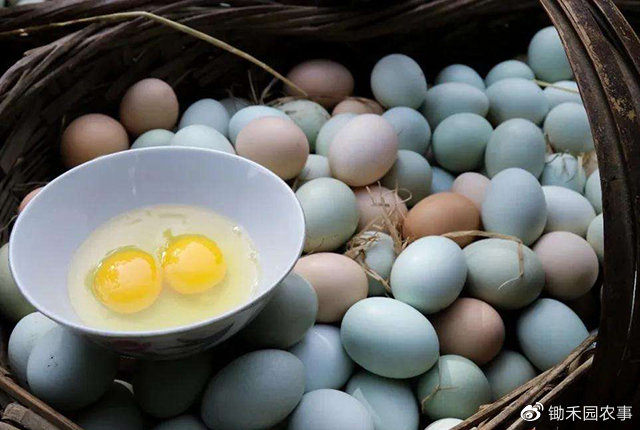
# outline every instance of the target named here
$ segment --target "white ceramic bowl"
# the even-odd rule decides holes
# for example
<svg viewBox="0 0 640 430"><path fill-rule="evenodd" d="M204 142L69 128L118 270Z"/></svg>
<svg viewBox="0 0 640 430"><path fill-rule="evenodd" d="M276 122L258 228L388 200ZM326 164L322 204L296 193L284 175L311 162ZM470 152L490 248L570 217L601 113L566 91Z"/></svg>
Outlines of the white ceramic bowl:
<svg viewBox="0 0 640 430"><path fill-rule="evenodd" d="M98 158L74 168L52 181L34 198L17 219L10 238L10 266L14 277L23 294L39 311L61 324L123 354L147 358L159 358L191 354L221 342L240 330L267 302L273 289L291 270L302 250L305 230L303 213L294 193L287 184L267 169L251 161L231 154L205 149L174 147L157 147L126 151ZM92 328L84 324L76 314L69 300L67 284L68 266L75 251L94 229L118 214L137 208L159 204L185 204L208 208L236 221L247 230L260 255L261 277L257 291L248 303L225 314L186 326L152 331L120 332Z"/></svg>

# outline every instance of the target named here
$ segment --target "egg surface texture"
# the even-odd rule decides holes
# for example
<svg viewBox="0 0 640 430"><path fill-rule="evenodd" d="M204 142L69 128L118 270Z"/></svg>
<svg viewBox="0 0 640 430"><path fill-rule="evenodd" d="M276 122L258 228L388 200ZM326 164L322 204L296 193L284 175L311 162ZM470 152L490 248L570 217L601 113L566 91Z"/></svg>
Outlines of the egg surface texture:
<svg viewBox="0 0 640 430"><path fill-rule="evenodd" d="M480 211L485 197L486 191L490 183L490 179L480 173L472 172L466 172L456 177L450 190L453 192L464 196L473 202L477 209Z"/></svg>
<svg viewBox="0 0 640 430"><path fill-rule="evenodd" d="M169 130L157 129L146 131L135 140L131 146L131 149L135 149L148 147L163 146L170 146L171 141L175 134Z"/></svg>
<svg viewBox="0 0 640 430"><path fill-rule="evenodd" d="M492 67L485 78L486 87L489 87L499 80L511 78L521 78L531 80L535 78L534 72L531 69L526 63L518 60L506 60Z"/></svg>
<svg viewBox="0 0 640 430"><path fill-rule="evenodd" d="M435 85L448 82L457 82L469 84L481 90L485 90L485 83L481 76L471 67L461 64L453 64L446 67L439 72L435 79Z"/></svg>
<svg viewBox="0 0 640 430"><path fill-rule="evenodd" d="M547 87L543 90L549 102L551 109L560 104L566 102L582 103L577 84L575 81L566 80L562 80L553 83L552 85Z"/></svg>
<svg viewBox="0 0 640 430"><path fill-rule="evenodd" d="M27 366L29 357L33 348L38 340L51 330L57 324L39 312L34 312L27 315L20 320L13 329L9 338L8 347L8 361L12 371L22 385L26 387L27 379Z"/></svg>
<svg viewBox="0 0 640 430"><path fill-rule="evenodd" d="M529 361L520 353L508 350L504 350L486 366L484 371L491 387L492 399L494 402L535 377L537 373Z"/></svg>
<svg viewBox="0 0 640 430"><path fill-rule="evenodd" d="M485 166L489 176L493 177L499 172L508 168L517 167L526 170L536 177L540 177L545 165L545 143L544 136L540 128L527 119L516 118L505 121L494 130L489 139L484 156Z"/></svg>
<svg viewBox="0 0 640 430"><path fill-rule="evenodd" d="M577 154L594 150L593 138L585 107L581 104L570 102L566 102L558 105L549 112L544 122L544 133L550 145L557 151L566 151L572 153Z"/></svg>
<svg viewBox="0 0 640 430"><path fill-rule="evenodd" d="M309 100L295 100L288 101L276 107L286 113L291 119L304 133L306 137L310 151L314 151L317 137L321 128L330 118L330 114L319 104Z"/></svg>
<svg viewBox="0 0 640 430"><path fill-rule="evenodd" d="M202 99L195 102L186 109L180 121L178 128L181 129L191 125L204 125L213 128L223 135L227 137L230 118L227 110L221 102L213 99Z"/></svg>
<svg viewBox="0 0 640 430"><path fill-rule="evenodd" d="M388 286L389 278L396 255L394 241L388 234L375 231L365 231L359 235L357 241L362 242L364 246L362 252L357 255L355 259L373 272L376 276L372 276L369 272L367 275L369 286L369 296L381 296L386 294L387 289L383 283L379 278L385 280Z"/></svg>
<svg viewBox="0 0 640 430"><path fill-rule="evenodd" d="M277 117L289 120L290 119L285 113L278 109L269 106L259 105L254 105L238 110L229 121L228 132L229 140L235 144L238 135L242 129L255 119L266 117Z"/></svg>
<svg viewBox="0 0 640 430"><path fill-rule="evenodd" d="M546 162L540 181L543 186L547 185L560 186L570 189L579 193L582 193L585 187L586 179L586 174L584 169L576 157L566 152L561 154L550 154L546 156Z"/></svg>
<svg viewBox="0 0 640 430"><path fill-rule="evenodd" d="M328 157L330 145L338 131L352 119L356 117L356 114L352 113L342 113L333 116L323 124L318 133L315 146L315 153L323 156Z"/></svg>
<svg viewBox="0 0 640 430"><path fill-rule="evenodd" d="M307 93L310 98L326 108L330 108L336 105L340 101L353 93L354 85L354 78L350 71L343 65L334 61L323 59L316 59L302 62L291 69L287 75L287 78ZM300 96L299 91L290 86L285 85L285 93L294 96Z"/></svg>
<svg viewBox="0 0 640 430"><path fill-rule="evenodd" d="M424 198L430 193L433 173L429 162L421 155L415 151L401 149L398 152L396 161L392 167L382 179L381 184L388 189L407 190L410 194L410 198L405 201L405 205L409 207L413 206Z"/></svg>
<svg viewBox="0 0 640 430"><path fill-rule="evenodd" d="M371 73L370 83L372 91L377 101L387 108L391 108L397 106L404 106L416 109L422 104L427 88L426 79L423 72L418 63L408 56L401 54L390 54L379 60L375 65Z"/></svg>
<svg viewBox="0 0 640 430"><path fill-rule="evenodd" d="M485 149L493 131L491 124L482 116L471 113L458 113L448 117L441 122L434 132L432 145L435 157L438 164L452 172L462 172L479 169L482 165Z"/></svg>
<svg viewBox="0 0 640 430"><path fill-rule="evenodd" d="M582 237L585 237L589 225L596 215L595 211L590 203L582 194L564 187L554 186L542 186L547 208L547 220L544 232L559 231L566 231L574 233Z"/></svg>
<svg viewBox="0 0 640 430"><path fill-rule="evenodd" d="M530 80L519 78L508 78L496 82L486 89L486 94L490 103L490 108L488 116L491 121L496 125L513 118L519 118L526 119L536 124L540 124L545 118L549 109L549 103L543 92L537 84Z"/></svg>
<svg viewBox="0 0 640 430"><path fill-rule="evenodd" d="M549 26L538 31L531 40L528 49L528 62L538 78L545 81L552 82L564 79L570 79L572 76L572 71L566 54L557 30L553 26Z"/></svg>
<svg viewBox="0 0 640 430"><path fill-rule="evenodd" d="M431 137L431 129L427 121L422 114L414 109L402 106L387 110L382 116L392 125L398 136L399 149L415 151L420 154L425 154L427 150Z"/></svg>
<svg viewBox="0 0 640 430"><path fill-rule="evenodd" d="M60 148L62 160L66 167L71 168L101 156L129 149L129 139L125 128L117 121L103 114L87 114L77 118L68 125L62 135Z"/></svg>
<svg viewBox="0 0 640 430"><path fill-rule="evenodd" d="M384 112L383 108L377 101L361 97L348 97L336 105L332 111L332 115L336 116L340 114L348 113L357 115L366 113L382 115Z"/></svg>
<svg viewBox="0 0 640 430"><path fill-rule="evenodd" d="M120 119L125 128L134 135L138 135L153 129L172 129L176 124L179 113L179 105L177 97L171 86L160 79L148 78L140 81L131 86L125 93L120 104Z"/></svg>
<svg viewBox="0 0 640 430"><path fill-rule="evenodd" d="M477 88L467 84L455 82L450 82L437 85L431 88L427 91L425 100L420 110L424 114L428 121L430 126L435 129L446 118L457 113L473 113L483 117L487 115L489 108L489 100L483 91Z"/></svg>
<svg viewBox="0 0 640 430"><path fill-rule="evenodd" d="M388 231L388 226L385 222L385 218L396 226L407 215L407 208L405 203L394 189L388 189L382 186L376 185L370 186L355 188L353 190L356 197L359 215L358 230L371 229L384 231Z"/></svg>
<svg viewBox="0 0 640 430"><path fill-rule="evenodd" d="M287 430L375 430L374 423L368 410L358 400L346 393L330 389L321 389L305 394L300 403L289 419Z"/></svg>

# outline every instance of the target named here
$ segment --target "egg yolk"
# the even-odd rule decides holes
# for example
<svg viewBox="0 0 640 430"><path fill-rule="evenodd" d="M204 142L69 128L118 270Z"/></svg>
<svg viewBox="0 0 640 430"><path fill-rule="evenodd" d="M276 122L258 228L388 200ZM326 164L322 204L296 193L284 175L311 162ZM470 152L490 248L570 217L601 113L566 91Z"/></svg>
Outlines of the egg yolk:
<svg viewBox="0 0 640 430"><path fill-rule="evenodd" d="M95 272L93 280L93 292L100 302L112 311L123 313L134 313L150 307L158 297L161 291L162 285L158 268L154 259L151 255L141 250L132 248L116 251L103 259Z"/></svg>
<svg viewBox="0 0 640 430"><path fill-rule="evenodd" d="M223 280L227 269L223 254L215 242L203 236L197 235L182 235L172 239L162 254L162 265L165 282L173 289L182 294L195 294L203 292L212 288Z"/></svg>

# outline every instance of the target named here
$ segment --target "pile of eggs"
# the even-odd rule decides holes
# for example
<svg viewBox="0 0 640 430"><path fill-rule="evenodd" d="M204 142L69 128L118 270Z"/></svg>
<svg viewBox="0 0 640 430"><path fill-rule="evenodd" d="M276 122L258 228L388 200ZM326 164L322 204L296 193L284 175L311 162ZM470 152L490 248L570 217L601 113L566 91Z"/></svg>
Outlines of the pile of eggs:
<svg viewBox="0 0 640 430"><path fill-rule="evenodd" d="M133 85L122 98L119 121L101 114L87 114L72 121L61 136L61 158L69 168L103 155L127 149L155 146L192 146L234 153L267 167L294 188L306 218L305 252L262 313L233 339L214 350L187 358L165 361L138 361L131 372L118 372L118 358L46 319L21 298L8 270L6 245L0 251L0 303L4 315L19 321L9 342L9 362L17 379L43 400L70 415L85 429L255 430L277 428L292 430L389 430L448 429L545 370L559 363L590 334L584 322L597 306L599 271L603 256L602 198L590 126L557 31L552 27L540 30L530 42L526 61L508 60L493 66L484 79L470 67L457 64L442 69L429 89L420 65L406 55L392 54L380 59L371 72L372 99L353 96L354 78L344 66L328 60L311 60L293 67L287 78L309 96L301 99L294 87L285 86L286 98L260 106L240 98L198 100L180 114L178 99L170 86L159 79L146 79Z"/></svg>

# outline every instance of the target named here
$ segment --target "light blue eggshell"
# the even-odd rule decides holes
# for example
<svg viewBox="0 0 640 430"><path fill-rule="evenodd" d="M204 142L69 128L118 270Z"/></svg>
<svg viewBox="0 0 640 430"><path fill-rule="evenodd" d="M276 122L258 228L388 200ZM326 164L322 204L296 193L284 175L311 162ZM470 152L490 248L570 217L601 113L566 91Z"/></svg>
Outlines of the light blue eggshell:
<svg viewBox="0 0 640 430"><path fill-rule="evenodd" d="M254 104L245 98L237 97L226 97L228 98L221 99L220 102L226 110L230 118L234 116L239 110L248 107Z"/></svg>
<svg viewBox="0 0 640 430"><path fill-rule="evenodd" d="M184 415L168 420L164 421L157 425L151 430L207 430L207 427L197 418L193 416L189 415Z"/></svg>
<svg viewBox="0 0 640 430"><path fill-rule="evenodd" d="M329 151L329 147L334 137L342 128L345 125L352 119L356 117L357 115L353 113L343 113L334 116L324 123L320 130L316 139L315 150L316 154L328 157Z"/></svg>
<svg viewBox="0 0 640 430"><path fill-rule="evenodd" d="M558 105L549 112L544 122L543 128L546 139L553 148L558 151L565 151L577 154L594 150L594 143L586 111L582 104L570 102L566 102Z"/></svg>
<svg viewBox="0 0 640 430"><path fill-rule="evenodd" d="M374 430L416 430L419 423L419 411L417 402L410 385L407 381L401 380L384 378L365 371L360 371L349 380L345 391L363 404L369 412L374 422Z"/></svg>
<svg viewBox="0 0 640 430"><path fill-rule="evenodd" d="M219 132L211 127L204 125L195 124L180 129L173 137L170 142L170 145L175 146L195 147L215 150L235 154L235 150L227 138Z"/></svg>
<svg viewBox="0 0 640 430"><path fill-rule="evenodd" d="M306 225L305 251L328 251L335 250L347 241L353 234L358 226L359 214L355 195L349 187L337 179L329 178L319 178L308 182L302 186L296 191L296 195L303 209Z"/></svg>
<svg viewBox="0 0 640 430"><path fill-rule="evenodd" d="M559 231L566 231L574 233L584 238L590 223L595 218L596 214L592 206L584 196L577 192L564 187L552 186L543 186L542 189L544 193L547 209L547 220L544 231L546 232Z"/></svg>
<svg viewBox="0 0 640 430"><path fill-rule="evenodd" d="M443 418L438 420L434 421L425 428L425 430L450 430L464 421L457 418Z"/></svg>
<svg viewBox="0 0 640 430"><path fill-rule="evenodd" d="M426 153L431 137L431 129L428 122L422 114L416 110L402 106L388 109L382 116L392 125L398 136L398 148L402 150L410 150L422 154Z"/></svg>
<svg viewBox="0 0 640 430"><path fill-rule="evenodd" d="M513 236L520 238L525 245L530 245L541 235L544 230L547 219L547 212L545 196L540 185L537 180L531 173L519 168L510 168L502 171L492 178L486 192L481 211L482 220L485 230Z"/></svg>
<svg viewBox="0 0 640 430"><path fill-rule="evenodd" d="M406 150L399 150L396 161L388 173L382 178L381 182L383 186L391 190L396 189L409 191L411 198L405 202L407 207L411 207L430 194L432 182L433 174L432 168L426 158L414 151Z"/></svg>
<svg viewBox="0 0 640 430"><path fill-rule="evenodd" d="M363 252L364 260L365 265L381 277L388 281L396 254L394 247L394 241L388 234L375 231L365 231L359 236L369 241L366 248ZM369 289L368 296L380 296L388 294L382 282L368 274L367 275ZM357 259L362 260L362 255Z"/></svg>
<svg viewBox="0 0 640 430"><path fill-rule="evenodd" d="M589 334L585 326L578 316L566 305L554 299L543 298L536 301L522 312L517 322L517 337L524 354L530 362L540 370L544 371L559 363L567 357Z"/></svg>
<svg viewBox="0 0 640 430"><path fill-rule="evenodd" d="M510 78L520 78L530 80L534 79L535 77L533 70L524 62L517 60L506 60L494 66L488 73L485 79L486 88L492 85L497 81Z"/></svg>
<svg viewBox="0 0 640 430"><path fill-rule="evenodd" d="M270 428L286 418L301 400L304 392L304 367L298 358L286 351L268 349L248 353L236 359L218 372L210 382L203 396L201 411L203 420L207 427L213 430L249 430Z"/></svg>
<svg viewBox="0 0 640 430"><path fill-rule="evenodd" d="M0 315L13 323L28 315L36 310L24 297L14 279L9 266L9 243L5 243L0 249Z"/></svg>
<svg viewBox="0 0 640 430"><path fill-rule="evenodd" d="M302 171L297 178L298 187L312 180L323 177L327 178L331 177L331 172L328 159L326 156L314 154L309 154L308 158Z"/></svg>
<svg viewBox="0 0 640 430"><path fill-rule="evenodd" d="M359 301L348 310L342 322L341 331L342 342L346 351L355 362L370 372L384 377L402 379L413 377L425 372L436 363L439 352L439 345L436 333L430 322L419 311L404 303L390 298L374 297Z"/></svg>
<svg viewBox="0 0 640 430"><path fill-rule="evenodd" d="M342 346L339 328L329 325L319 324L312 327L301 341L288 350L293 354L305 365L305 392L326 388L339 389L344 386L353 373L354 365Z"/></svg>
<svg viewBox="0 0 640 430"><path fill-rule="evenodd" d="M182 129L188 126L197 124L200 125L205 125L215 129L222 135L227 136L230 118L228 111L222 103L213 99L208 98L199 100L192 104L186 109L181 118L178 125L178 129Z"/></svg>
<svg viewBox="0 0 640 430"><path fill-rule="evenodd" d="M508 78L497 81L486 89L486 94L490 103L490 107L488 118L496 125L513 118L521 118L529 120L536 124L541 124L549 110L549 103L544 93L538 85L530 80L519 78Z"/></svg>
<svg viewBox="0 0 640 430"><path fill-rule="evenodd" d="M568 59L557 30L553 26L549 26L538 31L531 40L528 49L528 62L538 78L544 81L551 82L555 82L561 80L567 80L571 78L573 74Z"/></svg>
<svg viewBox="0 0 640 430"><path fill-rule="evenodd" d="M432 419L453 418L466 419L477 411L481 405L491 402L491 390L488 380L480 368L473 362L461 356L455 355L444 355L439 358L438 363L428 372L418 379L417 392L419 401L421 402L423 411Z"/></svg>
<svg viewBox="0 0 640 430"><path fill-rule="evenodd" d="M585 187L585 191L584 195L590 202L594 208L597 213L602 213L602 194L600 176L599 170L595 170L588 178Z"/></svg>
<svg viewBox="0 0 640 430"><path fill-rule="evenodd" d="M228 135L230 141L235 144L237 136L244 127L250 122L255 119L266 117L279 117L285 119L291 119L285 113L278 109L272 107L261 105L254 105L238 110L231 118L229 122Z"/></svg>
<svg viewBox="0 0 640 430"><path fill-rule="evenodd" d="M98 401L87 408L79 412L74 421L85 430L142 430L146 428L143 417L134 400L132 392L122 382L114 381L111 387Z"/></svg>
<svg viewBox="0 0 640 430"><path fill-rule="evenodd" d="M27 365L30 354L37 341L57 325L57 324L39 312L33 312L22 318L16 325L11 333L8 344L8 359L11 370L23 386L26 386L27 378Z"/></svg>
<svg viewBox="0 0 640 430"><path fill-rule="evenodd" d="M435 79L435 86L444 83L453 82L464 83L475 87L481 90L485 90L485 83L481 76L472 68L466 65L460 64L453 64L446 67L439 72Z"/></svg>
<svg viewBox="0 0 640 430"><path fill-rule="evenodd" d="M434 132L432 143L434 155L439 165L452 172L459 173L478 169L482 166L486 147L493 130L491 124L482 116L471 113L458 113L448 117L441 122Z"/></svg>
<svg viewBox="0 0 640 430"><path fill-rule="evenodd" d="M600 264L604 264L604 234L603 215L599 213L592 221L588 228L587 235L587 240L597 254Z"/></svg>
<svg viewBox="0 0 640 430"><path fill-rule="evenodd" d="M540 179L541 185L550 185L561 186L577 192L582 193L585 187L586 179L586 174L584 169L581 165L577 158L570 154L566 153L556 153L546 155L546 162Z"/></svg>
<svg viewBox="0 0 640 430"><path fill-rule="evenodd" d="M289 419L287 430L375 430L374 423L369 411L357 400L348 394L340 391L329 389L322 389L304 394L300 403Z"/></svg>
<svg viewBox="0 0 640 430"><path fill-rule="evenodd" d="M153 129L155 130L150 130L137 137L131 146L131 149L136 149L150 147L162 146L166 146L170 145L171 140L175 134L171 131L162 129Z"/></svg>
<svg viewBox="0 0 640 430"><path fill-rule="evenodd" d="M517 352L508 350L503 350L498 356L485 366L484 372L490 384L492 396L492 401L495 401L519 387L523 385L537 375L536 371L529 361L521 354Z"/></svg>
<svg viewBox="0 0 640 430"><path fill-rule="evenodd" d="M441 168L436 166L432 166L432 180L431 185L430 194L434 194L442 192L450 191L453 185L455 178L452 174Z"/></svg>
<svg viewBox="0 0 640 430"><path fill-rule="evenodd" d="M425 314L431 314L445 308L455 301L464 286L467 275L467 267L463 252L457 244L451 239L439 236L427 236L414 241L402 251L393 264L390 281L393 294L396 299L412 306Z"/></svg>
<svg viewBox="0 0 640 430"><path fill-rule="evenodd" d="M300 341L314 324L318 308L318 300L317 295L311 284L301 276L295 273L290 273L276 288L275 292L258 316L249 323L241 332L243 338L253 344L265 348L288 348Z"/></svg>
<svg viewBox="0 0 640 430"><path fill-rule="evenodd" d="M286 113L293 122L297 124L304 133L310 146L310 151L314 151L317 138L319 132L323 126L331 117L324 107L312 101L301 99L287 102L278 106L278 109Z"/></svg>
<svg viewBox="0 0 640 430"><path fill-rule="evenodd" d="M527 171L537 178L543 171L545 164L545 154L546 146L544 136L540 128L532 122L526 119L516 118L505 121L494 130L489 139L484 156L485 165L489 177L493 177L498 173L508 168L518 167Z"/></svg>
<svg viewBox="0 0 640 430"><path fill-rule="evenodd" d="M457 113L474 113L481 116L486 116L489 110L489 100L483 91L470 85L456 82L451 82L434 86L428 90L421 111L428 121L429 125L433 128L437 127L445 118Z"/></svg>
<svg viewBox="0 0 640 430"><path fill-rule="evenodd" d="M156 418L166 418L178 415L184 412L194 403L204 387L212 371L212 358L210 353L203 353L182 359L159 361L139 361L133 376L132 383L137 403L146 413Z"/></svg>
<svg viewBox="0 0 640 430"><path fill-rule="evenodd" d="M543 90L549 102L550 109L552 109L556 106L562 103L567 102L582 103L577 84L575 81L565 80L561 81L555 82L552 85L547 87Z"/></svg>
<svg viewBox="0 0 640 430"><path fill-rule="evenodd" d="M61 326L56 326L50 330L36 341L28 360L27 369L27 379L31 392L39 398L55 408L67 411L80 409L98 400L110 387L117 370L117 356L109 351L74 333Z"/></svg>
<svg viewBox="0 0 640 430"><path fill-rule="evenodd" d="M408 56L401 54L391 54L384 57L377 62L372 71L370 81L372 91L375 99L385 107L390 108L398 106L405 106L416 109L423 103L427 87L426 79L423 72L418 63Z"/></svg>
<svg viewBox="0 0 640 430"><path fill-rule="evenodd" d="M511 310L521 308L531 303L540 295L545 283L545 274L542 264L537 255L528 247L509 240L491 238L475 242L465 247L463 251L468 268L468 272L466 285L469 295L480 299L498 308ZM524 267L524 274L520 276L519 248L521 245Z"/></svg>

